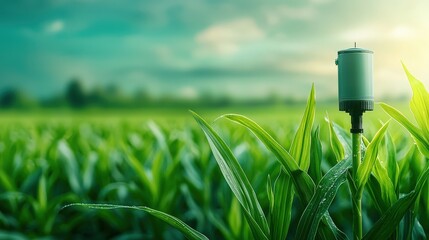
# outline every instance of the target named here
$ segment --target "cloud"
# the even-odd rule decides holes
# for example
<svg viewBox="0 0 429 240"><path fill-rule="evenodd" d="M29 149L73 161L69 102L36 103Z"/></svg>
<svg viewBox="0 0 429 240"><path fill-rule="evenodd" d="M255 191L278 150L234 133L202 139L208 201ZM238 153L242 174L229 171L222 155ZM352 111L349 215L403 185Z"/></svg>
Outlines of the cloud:
<svg viewBox="0 0 429 240"><path fill-rule="evenodd" d="M417 32L414 28L404 25L397 25L395 26L377 26L373 27L363 26L350 30L346 31L341 34L341 38L344 40L351 41L395 41L411 40L416 39L423 36Z"/></svg>
<svg viewBox="0 0 429 240"><path fill-rule="evenodd" d="M45 32L52 34L54 34L60 32L64 29L64 22L60 20L55 20L49 23L45 26Z"/></svg>
<svg viewBox="0 0 429 240"><path fill-rule="evenodd" d="M330 3L333 1L331 0L310 0L310 3L319 4L325 4Z"/></svg>
<svg viewBox="0 0 429 240"><path fill-rule="evenodd" d="M341 39L351 42L357 42L374 40L380 37L380 33L379 29L371 28L367 26L363 26L362 28L357 28L343 32L341 35Z"/></svg>
<svg viewBox="0 0 429 240"><path fill-rule="evenodd" d="M274 13L289 19L304 20L308 20L313 18L315 14L316 13L314 8L312 7L296 7L282 6L284 7L277 8L273 10L273 14Z"/></svg>
<svg viewBox="0 0 429 240"><path fill-rule="evenodd" d="M196 41L202 46L204 50L219 55L230 55L235 53L239 51L241 46L243 45L252 43L264 38L265 34L263 30L259 28L253 19L247 18L242 18L227 22L221 23L211 26L199 33L196 37Z"/></svg>
<svg viewBox="0 0 429 240"><path fill-rule="evenodd" d="M266 12L265 14L266 22L270 25L272 26L280 24L288 20L294 20L305 21L313 19L313 18L316 14L316 12L314 8L310 6L302 7L278 6L280 7L273 8Z"/></svg>
<svg viewBox="0 0 429 240"><path fill-rule="evenodd" d="M313 60L310 59L301 61L286 60L279 63L279 68L287 72L292 72L306 74L310 75L325 76L334 76L336 72L336 68L334 64L334 60L330 59L323 59Z"/></svg>
<svg viewBox="0 0 429 240"><path fill-rule="evenodd" d="M391 36L395 39L401 40L408 39L412 38L416 36L416 32L411 28L407 26L401 25L394 27L391 33Z"/></svg>

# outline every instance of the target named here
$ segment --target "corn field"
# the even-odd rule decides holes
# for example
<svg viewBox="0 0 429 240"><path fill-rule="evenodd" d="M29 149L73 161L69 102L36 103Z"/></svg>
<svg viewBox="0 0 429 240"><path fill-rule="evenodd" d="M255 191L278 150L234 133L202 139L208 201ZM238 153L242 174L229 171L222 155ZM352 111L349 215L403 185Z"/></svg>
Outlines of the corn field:
<svg viewBox="0 0 429 240"><path fill-rule="evenodd" d="M410 101L411 114L406 114L385 103L379 103L375 119L367 122L362 143L361 164L353 177L351 136L346 123L347 115L328 116L321 108L316 111L316 89L311 88L305 108L298 110L302 120L260 124L239 114L227 114L215 119L206 120L193 112L189 113L196 120L173 126L153 122L122 122L112 125L102 121L42 123L9 123L0 125L0 238L15 239L39 238L48 239L304 239L353 239L352 226L352 193L362 192L363 239L426 239L429 234L429 190L427 180L429 173L429 95L424 86L405 69L413 95Z"/></svg>

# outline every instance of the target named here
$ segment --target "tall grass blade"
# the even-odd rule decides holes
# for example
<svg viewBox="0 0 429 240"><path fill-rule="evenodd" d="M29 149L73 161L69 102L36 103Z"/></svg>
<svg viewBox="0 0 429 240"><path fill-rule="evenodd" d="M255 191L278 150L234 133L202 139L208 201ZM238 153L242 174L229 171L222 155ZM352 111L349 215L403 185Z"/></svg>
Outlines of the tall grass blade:
<svg viewBox="0 0 429 240"><path fill-rule="evenodd" d="M325 174L321 180L310 202L307 206L300 220L298 225L296 239L314 239L316 235L317 230L320 220L327 211L333 200L339 187L346 181L347 177L347 172L352 164L351 157L338 163Z"/></svg>
<svg viewBox="0 0 429 240"><path fill-rule="evenodd" d="M225 179L242 206L247 220L253 234L256 239L266 239L270 236L269 231L269 227L267 221L253 189L243 170L227 145L217 134L198 114L191 112L199 125L205 134L216 160Z"/></svg>
<svg viewBox="0 0 429 240"><path fill-rule="evenodd" d="M80 206L95 209L101 210L124 209L128 209L139 210L144 211L157 218L167 223L178 230L183 233L186 238L192 240L209 240L206 236L199 232L195 230L185 223L179 219L166 213L148 207L142 206L129 206L125 205L105 204L95 204L77 203L73 203L75 204L70 204L63 207L62 209L75 206Z"/></svg>

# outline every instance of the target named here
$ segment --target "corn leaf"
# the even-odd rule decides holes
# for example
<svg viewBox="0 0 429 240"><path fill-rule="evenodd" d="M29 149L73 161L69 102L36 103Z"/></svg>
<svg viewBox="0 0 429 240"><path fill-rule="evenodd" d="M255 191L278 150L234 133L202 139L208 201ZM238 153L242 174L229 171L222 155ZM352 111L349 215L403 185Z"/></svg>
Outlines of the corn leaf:
<svg viewBox="0 0 429 240"><path fill-rule="evenodd" d="M274 190L274 210L271 214L271 235L272 239L277 239L282 240L286 238L291 218L292 206L294 194L293 185L288 174L283 171L281 171L275 183ZM307 105L303 116L301 122L295 135L290 150L291 156L297 161L299 166L303 171L307 171L310 165L311 137L311 132L315 114L315 98L314 83L307 101Z"/></svg>
<svg viewBox="0 0 429 240"><path fill-rule="evenodd" d="M297 162L299 166L303 171L307 171L310 165L310 158L311 136L311 132L314 120L315 114L315 94L314 85L313 83L310 94L308 98L306 108L299 127L296 133L293 141L289 151L291 155Z"/></svg>
<svg viewBox="0 0 429 240"><path fill-rule="evenodd" d="M161 129L155 122L151 121L148 124L148 126L151 131L155 137L159 146L161 149L164 154L165 152L165 156L171 164L173 161L169 148L166 137L165 136Z"/></svg>
<svg viewBox="0 0 429 240"><path fill-rule="evenodd" d="M368 180L369 177L373 168L374 164L376 161L380 143L383 138L388 126L389 121L382 126L376 134L371 142L368 146L364 156L362 164L358 167L357 174L356 183L358 191L362 192L365 185Z"/></svg>
<svg viewBox="0 0 429 240"><path fill-rule="evenodd" d="M207 214L207 216L210 222L222 233L223 237L227 240L233 240L238 238L232 235L234 234L230 231L236 232L235 228L234 230L229 229L226 224L222 221L221 217L220 217L213 212L214 211L209 210ZM241 211L241 207L239 205L240 209Z"/></svg>
<svg viewBox="0 0 429 240"><path fill-rule="evenodd" d="M395 193L398 188L399 167L396 161L396 151L395 146L393 142L392 136L388 133L387 132L386 139L387 161L387 172L392 183L393 183L395 189Z"/></svg>
<svg viewBox="0 0 429 240"><path fill-rule="evenodd" d="M345 182L347 177L348 171L352 164L351 158L347 159L339 162L324 175L319 184L310 202L305 209L302 215L298 225L297 230L296 239L313 239L315 238L318 226L321 219L327 211L333 200L339 187Z"/></svg>
<svg viewBox="0 0 429 240"><path fill-rule="evenodd" d="M382 213L383 213L397 201L397 197L396 195L395 188L388 175L387 170L382 164L380 157L382 156L378 156L374 164L372 171L366 185L368 188L370 194L373 199L377 209ZM363 136L363 140L365 147L369 145L369 141Z"/></svg>
<svg viewBox="0 0 429 240"><path fill-rule="evenodd" d="M271 239L276 240L282 240L286 239L291 219L292 207L293 199L294 195L293 184L291 180L289 175L283 171L281 171L274 184L273 198L271 199L273 206L270 210L270 216L271 220L270 225Z"/></svg>
<svg viewBox="0 0 429 240"><path fill-rule="evenodd" d="M252 232L256 239L268 239L269 235L269 226L255 193L243 170L227 145L217 134L200 116L193 112L192 113L195 119L205 134L216 160L224 177L234 194L236 196L244 210L245 215Z"/></svg>
<svg viewBox="0 0 429 240"><path fill-rule="evenodd" d="M399 177L399 183L405 183L407 184L402 184L401 189L405 189L406 192L410 192L412 190L412 186L417 182L413 180L416 178L412 173L411 166L410 166L413 159L418 159L421 155L421 154L415 144L412 144L406 152L404 156L399 160L399 174L398 179Z"/></svg>
<svg viewBox="0 0 429 240"><path fill-rule="evenodd" d="M392 235L396 230L397 226L406 212L410 209L412 205L415 201L417 197L415 191L412 192L399 199L393 206L389 208L364 237L363 239L386 239Z"/></svg>
<svg viewBox="0 0 429 240"><path fill-rule="evenodd" d="M150 175L145 169L145 168L137 158L129 151L127 147L123 146L122 147L122 148L126 154L126 159L132 167L132 168L135 172L139 181L140 181L143 186L147 187L150 192L151 197L153 201L153 199L157 199L159 195L158 191L159 191L157 187L152 183L152 178L151 180Z"/></svg>
<svg viewBox="0 0 429 240"><path fill-rule="evenodd" d="M62 209L75 206L80 206L89 208L94 209L102 210L123 209L128 209L139 210L144 211L157 218L167 223L178 230L183 233L186 238L192 240L209 240L206 236L199 232L195 230L185 223L179 219L166 213L148 207L142 206L129 206L125 205L105 204L95 204L77 203L73 203L75 204L70 204L63 207Z"/></svg>
<svg viewBox="0 0 429 240"><path fill-rule="evenodd" d="M12 182L10 177L1 169L0 170L0 190L2 190L6 192L10 192L15 191L16 187L15 187L13 182Z"/></svg>
<svg viewBox="0 0 429 240"><path fill-rule="evenodd" d="M380 103L380 105L387 114L388 114L397 121L404 127L408 130L413 137L415 142L419 149L422 154L429 158L429 143L426 139L421 130L413 124L401 113L396 109L384 103Z"/></svg>
<svg viewBox="0 0 429 240"><path fill-rule="evenodd" d="M322 157L322 147L319 135L320 133L320 129L318 126L315 131L312 134L311 145L310 164L309 171L309 175L313 178L314 182L318 183L322 177L322 171L321 167Z"/></svg>
<svg viewBox="0 0 429 240"><path fill-rule="evenodd" d="M76 160L75 155L69 145L65 140L60 140L57 146L57 150L59 154L60 160L64 165L65 173L68 179L69 184L72 190L80 195L83 195L85 190L84 190L83 186L82 175Z"/></svg>
<svg viewBox="0 0 429 240"><path fill-rule="evenodd" d="M429 237L429 186L428 188L427 186L422 189L421 196L422 196L418 211L419 215L419 222L421 223L423 230L424 228L425 235Z"/></svg>
<svg viewBox="0 0 429 240"><path fill-rule="evenodd" d="M39 182L37 198L40 210L41 211L45 211L47 207L48 203L47 183L47 182L45 174L43 174L40 179Z"/></svg>
<svg viewBox="0 0 429 240"><path fill-rule="evenodd" d="M350 137L347 132L346 132L339 126L330 120L328 116L327 117L326 115L325 120L328 124L330 136L330 142L331 148L336 158L337 163L338 162L351 156L352 149L351 146L351 141Z"/></svg>
<svg viewBox="0 0 429 240"><path fill-rule="evenodd" d="M228 114L222 116L247 128L260 139L265 146L275 155L283 168L290 176L296 192L304 205L307 205L310 201L315 190L315 184L308 174L300 169L295 160L286 150L263 129L258 124L244 116L235 114ZM325 214L322 220L323 222L323 226L320 233L323 237L323 239L347 239L346 235L337 228L328 214Z"/></svg>
<svg viewBox="0 0 429 240"><path fill-rule="evenodd" d="M235 238L239 237L242 231L243 224L240 204L236 198L233 198L231 201L230 207L228 215L228 221L229 225L228 225L231 230L232 234L236 237Z"/></svg>
<svg viewBox="0 0 429 240"><path fill-rule="evenodd" d="M398 200L393 206L389 208L375 224L371 229L364 237L363 239L371 240L372 239L387 239L396 229L396 228L403 217L413 206L419 195L423 187L429 176L429 166L420 176L415 188L415 189L408 194Z"/></svg>
<svg viewBox="0 0 429 240"><path fill-rule="evenodd" d="M387 170L381 165L380 161L376 161L373 168L373 174L375 178L379 183L381 188L380 192L376 193L377 194L383 199L383 203L384 203L381 209L380 208L381 212L383 212L395 202L397 201L397 198L395 188L392 182L389 177Z"/></svg>
<svg viewBox="0 0 429 240"><path fill-rule="evenodd" d="M272 185L272 182L270 174L268 174L267 179L266 190L267 188L267 196L269 203L269 209L271 213L274 209L274 193Z"/></svg>
<svg viewBox="0 0 429 240"><path fill-rule="evenodd" d="M371 174L367 182L366 187L373 201L376 208L381 214L383 213L394 204L397 200L393 187L392 185L392 188L386 188L390 186L389 185L384 183L380 178L378 178L373 174Z"/></svg>
<svg viewBox="0 0 429 240"><path fill-rule="evenodd" d="M287 150L282 147L279 143L262 128L258 124L244 116L236 114L228 114L222 116L232 121L240 124L244 126L253 132L262 142L277 158L277 159L285 170L291 177L291 179L294 184L295 190L300 198L304 203L308 203L313 195L315 185L310 176L300 168L295 160Z"/></svg>
<svg viewBox="0 0 429 240"><path fill-rule="evenodd" d="M408 70L404 64L402 64L408 78L411 87L413 92L412 98L410 102L410 107L417 122L421 129L424 136L429 136L429 94L425 88L422 82L416 79Z"/></svg>

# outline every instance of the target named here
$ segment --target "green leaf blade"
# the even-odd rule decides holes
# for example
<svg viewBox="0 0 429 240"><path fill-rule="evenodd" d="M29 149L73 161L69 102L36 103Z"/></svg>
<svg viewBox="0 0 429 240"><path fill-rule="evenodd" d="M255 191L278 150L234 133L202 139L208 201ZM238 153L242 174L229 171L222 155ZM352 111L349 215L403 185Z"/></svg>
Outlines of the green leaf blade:
<svg viewBox="0 0 429 240"><path fill-rule="evenodd" d="M192 228L181 220L173 216L163 212L144 206L130 206L126 205L106 204L95 204L77 203L73 203L75 204L70 204L63 207L62 209L75 206L80 206L89 208L94 209L103 210L124 209L128 209L139 210L144 211L157 218L167 223L181 232L187 239L194 240L209 240L206 236Z"/></svg>
<svg viewBox="0 0 429 240"><path fill-rule="evenodd" d="M351 167L352 163L351 158L347 159L339 162L324 175L319 184L315 192L313 197L310 202L307 206L300 220L298 225L296 239L313 239L316 235L317 230L319 223L321 219L327 211L333 200L339 187L345 182L348 174L347 170Z"/></svg>
<svg viewBox="0 0 429 240"><path fill-rule="evenodd" d="M356 182L358 191L362 192L365 185L370 175L374 165L377 159L378 152L380 143L383 138L389 124L389 122L387 122L381 127L374 137L370 144L369 144L367 149L362 163L359 167L357 171L357 173Z"/></svg>
<svg viewBox="0 0 429 240"><path fill-rule="evenodd" d="M296 160L299 166L303 171L307 171L310 165L311 133L312 128L315 116L315 92L314 85L313 83L310 94L307 100L307 103L305 111L298 129L295 135L294 139L290 148L290 153L292 157Z"/></svg>
<svg viewBox="0 0 429 240"><path fill-rule="evenodd" d="M257 137L261 140L261 141L276 157L278 161L286 172L291 176L292 183L294 184L294 189L304 205L307 205L310 201L315 190L315 185L309 174L301 170L291 155L263 129L258 124L244 116L236 114L227 114L222 116L247 128ZM321 229L321 233L325 240L334 238L339 239L347 239L344 233L339 230L328 214L323 215L323 225Z"/></svg>
<svg viewBox="0 0 429 240"><path fill-rule="evenodd" d="M291 180L293 181L295 189L298 195L303 202L308 203L313 195L315 185L310 176L306 172L302 171L293 157L272 137L261 127L258 124L244 116L236 114L228 114L222 116L232 121L242 125L250 130L255 136L259 138L266 147L275 155L277 159L288 174L292 177Z"/></svg>
<svg viewBox="0 0 429 240"><path fill-rule="evenodd" d="M383 103L380 103L380 105L386 113L396 120L398 122L404 127L408 130L413 137L419 149L425 156L429 158L429 141L427 141L421 130L413 124L400 112L396 109L387 104Z"/></svg>
<svg viewBox="0 0 429 240"><path fill-rule="evenodd" d="M292 206L294 194L293 185L289 175L283 171L281 171L274 184L273 197L271 200L272 206L270 210L271 222L271 240L282 240L286 239L286 238L291 220Z"/></svg>
<svg viewBox="0 0 429 240"><path fill-rule="evenodd" d="M374 239L388 239L395 230L401 220L408 211L412 208L418 197L429 176L429 168L428 166L420 176L416 185L415 189L408 194L401 198L392 205L382 216L374 225L369 232L365 235L363 239L369 240Z"/></svg>
<svg viewBox="0 0 429 240"><path fill-rule="evenodd" d="M315 131L312 134L311 145L310 164L309 171L309 175L313 178L314 182L318 183L322 177L322 172L321 165L323 156L322 155L322 147L320 139L320 129L318 126Z"/></svg>
<svg viewBox="0 0 429 240"><path fill-rule="evenodd" d="M410 106L414 116L417 122L424 134L424 136L429 136L429 94L426 89L422 82L417 79L411 74L402 62L403 67L408 79L413 92L413 96L410 102Z"/></svg>
<svg viewBox="0 0 429 240"><path fill-rule="evenodd" d="M350 137L347 132L344 131L341 127L337 125L329 119L328 115L325 119L325 120L328 124L329 129L330 141L331 148L336 158L337 163L338 162L351 156L352 150Z"/></svg>
<svg viewBox="0 0 429 240"><path fill-rule="evenodd" d="M227 145L217 134L208 123L205 122L198 114L191 112L199 125L205 134L216 160L221 171L224 177L234 194L237 198L244 210L244 212L255 238L262 239L268 239L269 233L269 226L261 207L257 199L256 194L253 189L243 170Z"/></svg>

